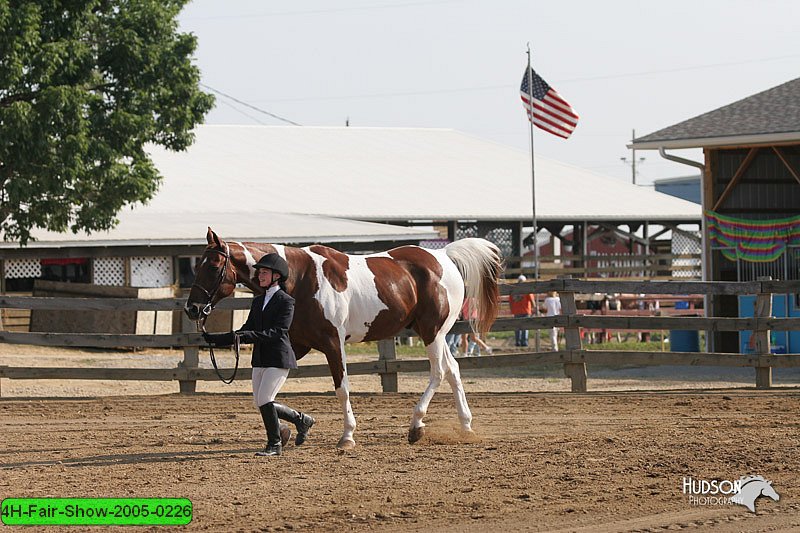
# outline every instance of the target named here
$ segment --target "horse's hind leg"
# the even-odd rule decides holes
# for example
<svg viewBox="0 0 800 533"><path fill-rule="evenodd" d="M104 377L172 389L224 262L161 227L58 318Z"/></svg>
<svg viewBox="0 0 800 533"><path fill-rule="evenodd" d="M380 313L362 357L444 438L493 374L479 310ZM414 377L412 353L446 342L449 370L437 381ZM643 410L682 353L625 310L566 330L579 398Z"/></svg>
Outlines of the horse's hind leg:
<svg viewBox="0 0 800 533"><path fill-rule="evenodd" d="M424 424L423 419L425 416L431 400L442 380L444 369L442 364L441 349L437 350L437 346L444 343L442 335L440 342L437 342L438 336L431 345L426 346L426 349L430 363L430 373L429 384L418 402L412 414L408 436L409 443L413 443L419 440L424 434Z"/></svg>
<svg viewBox="0 0 800 533"><path fill-rule="evenodd" d="M449 348L445 345L443 350L443 354L445 373L445 377L450 385L454 397L458 415L461 425L463 431L472 432L471 424L472 420L472 415L468 405L460 374L460 369L458 363L450 352Z"/></svg>
<svg viewBox="0 0 800 533"><path fill-rule="evenodd" d="M444 332L436 336L431 344L427 345L426 349L430 363L430 376L428 386L416 406L412 414L408 438L410 444L418 441L424 434L424 418L430 403L443 378L447 377L453 387L450 376L451 370L444 353L450 354L444 339ZM470 428L471 416L459 377L458 378L458 388L453 388L460 420L464 427L466 418L466 429ZM457 364L455 360L451 361L456 365L456 374L458 377L458 369ZM460 390L460 396L456 390Z"/></svg>

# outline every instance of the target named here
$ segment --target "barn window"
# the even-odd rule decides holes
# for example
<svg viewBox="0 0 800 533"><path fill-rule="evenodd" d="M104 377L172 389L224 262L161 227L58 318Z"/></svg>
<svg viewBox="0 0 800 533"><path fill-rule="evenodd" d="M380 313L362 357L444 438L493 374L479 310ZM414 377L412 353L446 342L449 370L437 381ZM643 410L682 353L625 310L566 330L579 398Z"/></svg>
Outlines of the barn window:
<svg viewBox="0 0 800 533"><path fill-rule="evenodd" d="M51 258L51 259L41 259L41 279L51 281L82 283L87 283L91 282L90 265L88 258Z"/></svg>

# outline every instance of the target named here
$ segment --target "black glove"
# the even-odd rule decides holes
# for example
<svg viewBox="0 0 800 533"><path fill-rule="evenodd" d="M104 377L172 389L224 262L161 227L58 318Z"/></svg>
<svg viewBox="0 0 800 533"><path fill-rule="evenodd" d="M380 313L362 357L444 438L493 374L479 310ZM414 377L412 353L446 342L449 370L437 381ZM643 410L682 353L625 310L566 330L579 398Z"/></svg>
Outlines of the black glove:
<svg viewBox="0 0 800 533"><path fill-rule="evenodd" d="M219 347L224 347L232 345L234 341L234 332L220 333L213 333L203 332L202 335L203 339L209 344Z"/></svg>

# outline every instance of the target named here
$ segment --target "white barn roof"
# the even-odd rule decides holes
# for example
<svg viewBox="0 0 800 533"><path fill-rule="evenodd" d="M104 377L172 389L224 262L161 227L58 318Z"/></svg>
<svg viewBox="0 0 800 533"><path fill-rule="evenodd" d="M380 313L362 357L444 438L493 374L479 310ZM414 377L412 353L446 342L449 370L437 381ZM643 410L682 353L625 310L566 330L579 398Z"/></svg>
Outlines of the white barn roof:
<svg viewBox="0 0 800 533"><path fill-rule="evenodd" d="M157 148L151 150L153 158L166 180L149 207L152 212L175 213L179 212L204 213L203 223L221 213L274 211L376 221L441 220L531 220L530 157L528 152L443 129L331 127L235 126L204 125L196 129L196 141L187 152L176 153ZM580 168L536 156L536 189L537 215L540 221L699 221L701 212L699 205L613 179Z"/></svg>
<svg viewBox="0 0 800 533"><path fill-rule="evenodd" d="M68 246L100 247L105 246L156 246L205 244L206 240L206 227L210 226L219 235L227 240L287 243L322 243L421 240L438 238L438 233L431 230L317 216L269 212L264 210L256 211L235 210L223 211L211 208L207 211L159 211L147 206L140 206L132 210L127 208L119 214L120 224L110 231L94 233L90 235L39 231L32 232L37 241L29 243L28 248L57 248ZM18 248L18 243L0 241L0 249Z"/></svg>
<svg viewBox="0 0 800 533"><path fill-rule="evenodd" d="M191 245L204 243L206 225L227 239L286 243L421 240L437 238L437 233L427 229L374 223L369 221L404 222L410 221L477 220L529 221L531 217L530 158L527 152L445 129L323 127L226 126L208 125L196 129L196 141L186 152L174 153L155 146L149 150L165 181L150 204L126 209L119 214L120 224L112 230L91 235L34 231L31 247L142 245ZM700 217L700 206L662 193L628 184L580 168L536 156L537 217L542 224L551 221L646 221L697 222ZM0 249L16 248L18 244L0 242Z"/></svg>

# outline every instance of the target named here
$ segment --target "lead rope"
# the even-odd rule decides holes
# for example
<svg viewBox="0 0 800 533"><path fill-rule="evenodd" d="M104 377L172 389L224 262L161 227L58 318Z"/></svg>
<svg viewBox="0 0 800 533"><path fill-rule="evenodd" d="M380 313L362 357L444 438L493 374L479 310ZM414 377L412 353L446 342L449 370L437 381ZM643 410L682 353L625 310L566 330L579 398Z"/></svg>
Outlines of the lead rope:
<svg viewBox="0 0 800 533"><path fill-rule="evenodd" d="M240 351L240 338L238 332L233 332L234 337L233 348L235 355L235 367L233 373L229 379L224 378L220 372L216 360L212 343L208 343L211 361L217 375L222 382L226 384L231 384L235 379L238 370ZM204 321L198 321L199 327L203 333L207 333L205 328Z"/></svg>

